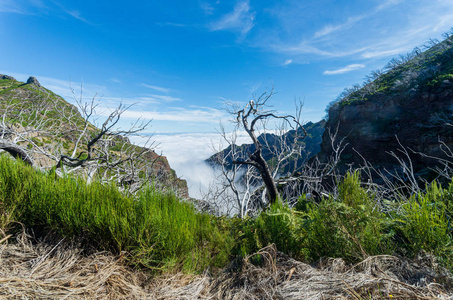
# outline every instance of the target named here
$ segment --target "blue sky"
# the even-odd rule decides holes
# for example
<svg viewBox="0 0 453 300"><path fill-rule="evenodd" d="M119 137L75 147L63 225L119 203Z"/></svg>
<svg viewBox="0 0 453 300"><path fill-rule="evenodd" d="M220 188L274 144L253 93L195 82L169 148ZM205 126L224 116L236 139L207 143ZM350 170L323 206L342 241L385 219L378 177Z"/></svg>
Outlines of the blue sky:
<svg viewBox="0 0 453 300"><path fill-rule="evenodd" d="M114 107L121 101L127 104L136 103L126 115L126 121L138 117L153 119L151 129L162 141L164 154L174 147L168 135L186 137L190 134L196 135L201 143L207 141L201 136L214 133L219 121L227 118L222 108L225 99L236 101L246 101L274 86L276 94L271 101L281 113L292 113L295 98L304 100L305 106L304 121L319 121L325 114L324 109L344 88L360 82L373 70L382 68L391 58L408 52L432 38L438 38L453 26L453 2L449 0L298 0L229 0L122 1L86 0L73 1L41 0L0 0L0 72L25 80L30 75L36 76L43 85L70 99L69 83L75 88L83 81L84 95L92 97L96 92L101 97L101 106Z"/></svg>

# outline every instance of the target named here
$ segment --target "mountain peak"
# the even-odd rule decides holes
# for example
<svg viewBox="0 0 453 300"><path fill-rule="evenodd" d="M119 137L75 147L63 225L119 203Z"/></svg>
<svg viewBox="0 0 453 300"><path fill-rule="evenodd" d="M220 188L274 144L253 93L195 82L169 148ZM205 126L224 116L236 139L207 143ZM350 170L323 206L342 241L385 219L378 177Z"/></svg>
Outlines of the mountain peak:
<svg viewBox="0 0 453 300"><path fill-rule="evenodd" d="M27 82L25 83L34 85L38 87L42 87L38 80L35 77L31 76L30 76L27 81Z"/></svg>

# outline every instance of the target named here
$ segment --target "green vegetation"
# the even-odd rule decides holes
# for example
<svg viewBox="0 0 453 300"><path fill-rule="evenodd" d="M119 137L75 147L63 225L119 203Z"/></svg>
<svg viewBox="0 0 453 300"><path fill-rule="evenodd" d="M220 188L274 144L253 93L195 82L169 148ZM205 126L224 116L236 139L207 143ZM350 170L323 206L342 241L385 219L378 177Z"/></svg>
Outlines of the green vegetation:
<svg viewBox="0 0 453 300"><path fill-rule="evenodd" d="M453 85L453 36L449 36L442 42L434 41L425 47L429 48L424 52L417 48L407 55L392 59L382 71L375 71L368 77L362 85L355 85L351 88L347 88L336 100L341 106L345 105L349 105L357 101L366 101L376 99L391 98L396 96L406 98L426 92L431 93L437 92L440 88L445 89L451 89Z"/></svg>
<svg viewBox="0 0 453 300"><path fill-rule="evenodd" d="M218 218L204 214L197 213L190 203L178 200L174 194L158 191L151 186L135 196L122 194L114 185L103 185L96 181L88 185L81 179L73 177L58 178L38 172L4 157L0 158L0 229L4 232L17 229L16 222L43 233L51 232L117 253L127 251L131 263L161 271L180 269L188 271L200 271L211 266L223 266L235 255L245 256L273 243L282 251L295 258L312 262L324 257L341 257L350 262L356 262L371 255L396 253L406 256L415 256L422 251L434 254L443 264L452 268L453 252L451 219L453 215L453 182L445 189L434 182L427 189L426 193L400 199L399 203L393 203L384 211L382 205L377 203L375 196L362 188L358 172L347 175L338 185L338 197L325 198L319 203L308 202L303 196L293 210L278 202L255 218ZM430 81L432 88L452 81L452 74L440 74ZM49 139L45 137L31 139L37 146L43 146ZM119 151L126 143L118 139L112 150ZM0 86L15 86L15 81L1 80ZM64 149L70 149L72 144L67 140L63 140Z"/></svg>
<svg viewBox="0 0 453 300"><path fill-rule="evenodd" d="M159 272L182 270L188 272L201 271L209 267L222 267L237 255L244 257L274 242L278 250L303 261L314 262L323 257L340 257L351 263L359 261L371 255L394 254L414 257L422 251L435 255L444 266L453 269L453 230L449 222L453 216L453 182L445 189L434 183L422 194L403 199L398 203L391 203L384 214L381 206L376 203L374 195L369 193L360 186L359 173L348 174L338 185L338 198L325 198L318 204L308 201L303 196L294 209L278 202L255 218L249 217L244 219L219 217L198 213L190 203L178 200L173 194L160 192L152 187L147 188L134 198L123 194L113 185L103 185L97 182L87 185L83 180L71 177L57 178L52 174L42 173L2 155L0 159L0 225L3 233L12 232L19 229L18 222L42 235L52 232L71 239L76 239L85 244L117 253L127 251L129 263Z"/></svg>
<svg viewBox="0 0 453 300"><path fill-rule="evenodd" d="M237 251L243 255L252 253L271 243L275 243L278 249L298 259L310 262L314 262L323 257L340 257L351 263L360 261L371 255L394 254L414 257L422 251L434 254L448 269L453 269L453 230L449 223L453 215L453 181L446 190L433 183L424 194L402 199L399 203L392 203L393 208L384 214L372 195L366 192L360 185L359 173L348 174L338 186L339 194L337 200L332 197L325 198L318 204L306 200L302 197L294 209L277 203L254 219L248 219L237 224L239 241L236 246Z"/></svg>
<svg viewBox="0 0 453 300"><path fill-rule="evenodd" d="M0 199L1 223L3 231L12 230L13 220L22 223L28 228L34 228L36 232L54 232L62 236L81 240L98 248L111 250L116 253L127 251L130 255L129 259L132 263L156 270L182 269L188 271L202 270L209 266L221 266L227 263L231 240L228 234L219 230L212 216L197 213L189 203L179 201L173 194L157 192L153 187L148 187L134 199L119 192L115 185L102 185L96 182L88 185L81 179L70 177L60 178L38 172L23 164L2 156L0 160Z"/></svg>

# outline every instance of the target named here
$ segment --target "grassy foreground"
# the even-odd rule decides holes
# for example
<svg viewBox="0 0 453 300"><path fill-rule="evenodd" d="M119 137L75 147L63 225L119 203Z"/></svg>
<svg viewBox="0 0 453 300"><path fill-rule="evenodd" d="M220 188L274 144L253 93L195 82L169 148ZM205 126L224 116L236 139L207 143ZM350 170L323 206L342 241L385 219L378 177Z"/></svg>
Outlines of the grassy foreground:
<svg viewBox="0 0 453 300"><path fill-rule="evenodd" d="M397 255L401 257L414 258L421 253L433 255L440 264L453 271L453 227L451 223L453 216L453 182L445 189L433 182L424 194L415 195L408 198L402 196L399 202L385 201L379 205L374 196L361 187L358 172L347 176L338 185L338 198L324 198L318 205L301 199L294 209L280 204L275 205L255 219L250 219L241 224L242 240L239 245L242 253L252 253L271 243L275 243L278 249L302 261L315 262L322 258L341 258L350 263L356 263L374 255Z"/></svg>
<svg viewBox="0 0 453 300"><path fill-rule="evenodd" d="M188 272L199 272L208 268L224 266L237 255L245 257L271 244L275 244L277 249L297 259L307 262L315 262L324 257L343 258L346 262L354 263L374 255L393 254L411 258L423 252L432 254L444 266L453 270L453 229L450 221L453 216L453 182L445 189L434 183L423 194L402 199L397 203L378 204L374 196L362 189L358 173L347 175L338 186L339 193L337 198L325 198L318 204L307 202L302 197L297 206L291 209L281 204L276 204L255 218L220 218L196 212L191 204L177 199L171 192L165 193L149 187L135 197L123 195L114 185L102 185L95 182L89 185L79 179L71 177L57 178L53 175L41 173L23 164L1 155L0 160L0 228L4 234L18 229L17 221L41 234L52 232L113 253L127 252L130 263L159 272L182 270ZM254 256L255 263L261 263L262 256Z"/></svg>
<svg viewBox="0 0 453 300"><path fill-rule="evenodd" d="M182 269L188 271L199 271L211 266L222 266L227 263L231 246L231 239L227 232L221 232L216 225L216 220L209 215L196 213L190 203L179 201L172 192L162 193L151 187L147 188L135 198L123 194L113 185L102 185L96 182L88 185L82 180L71 176L60 178L38 172L23 164L2 156L0 160L0 195L1 227L4 232L14 225L13 220L39 232L53 232L66 237L80 240L101 249L106 249L115 252L128 251L130 262L156 270Z"/></svg>

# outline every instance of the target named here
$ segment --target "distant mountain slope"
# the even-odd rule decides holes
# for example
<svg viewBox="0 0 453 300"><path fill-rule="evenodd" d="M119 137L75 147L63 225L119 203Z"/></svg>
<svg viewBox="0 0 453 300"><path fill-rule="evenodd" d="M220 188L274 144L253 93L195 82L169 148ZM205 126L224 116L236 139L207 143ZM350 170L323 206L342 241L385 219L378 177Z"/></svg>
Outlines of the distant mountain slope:
<svg viewBox="0 0 453 300"><path fill-rule="evenodd" d="M289 173L293 173L299 169L308 159L316 154L320 151L321 140L324 129L325 121L323 120L316 123L309 122L303 126L307 132L307 137L300 142L304 147L303 155L296 161L291 162L283 168L282 167L281 175ZM262 154L264 159L272 165L272 160L275 158L272 150L280 151L281 146L279 143L280 140L276 135L268 133L269 134L263 134L258 137L258 141L263 145L263 150ZM213 155L205 161L215 166L217 162L217 156L225 157L227 167L231 167L232 161L231 157L227 155L231 149L231 145L222 151ZM242 159L247 159L247 153L253 153L255 150L255 145L251 143L252 144L244 144L238 147L237 148L238 152L242 153ZM291 130L283 135L283 140L286 140L290 144L294 142L294 138L295 130Z"/></svg>
<svg viewBox="0 0 453 300"><path fill-rule="evenodd" d="M76 107L51 91L43 87L36 78L30 77L26 83L18 81L10 76L0 74L0 140L16 144L26 150L38 167L48 168L57 164L55 160L62 155L70 155L76 144L80 144L77 151L77 156L83 158L87 149L87 143L101 130L88 122L86 133L82 133L85 125L85 119ZM120 135L111 136L107 135L98 141L93 152L102 152L107 146L110 152L106 160L121 159L125 149L131 153L144 153L136 163L152 177L161 180L163 184L172 185L178 189L183 196L189 196L186 182L177 177L175 171L171 169L166 158L157 154L153 151L131 144L128 138ZM104 168L99 168L99 172L109 172ZM124 164L130 164L130 161L125 161ZM145 176L139 174L135 176ZM78 141L79 137L83 138Z"/></svg>
<svg viewBox="0 0 453 300"><path fill-rule="evenodd" d="M363 86L357 86L351 89L347 89L340 100L331 105L328 111L328 119L320 153L318 157L325 161L332 153L331 144L328 132L335 132L338 127L337 141L343 139L348 145L343 153L341 163L345 169L351 165L356 167L363 164L364 159L379 169L385 169L391 170L398 167L398 161L388 153L393 151L403 157L402 153L397 150L404 146L410 153L414 169L419 175L428 176L431 168L435 166L436 161L413 153L419 152L432 156L448 158L439 146L440 140L453 150L453 38L449 37L443 41L434 45L424 52L417 49L407 56L392 60L386 68L386 72L375 72Z"/></svg>

